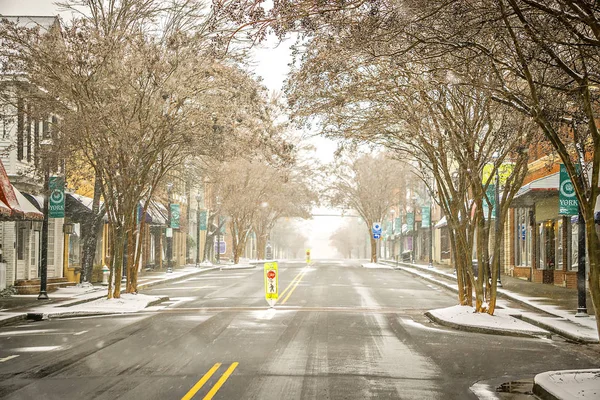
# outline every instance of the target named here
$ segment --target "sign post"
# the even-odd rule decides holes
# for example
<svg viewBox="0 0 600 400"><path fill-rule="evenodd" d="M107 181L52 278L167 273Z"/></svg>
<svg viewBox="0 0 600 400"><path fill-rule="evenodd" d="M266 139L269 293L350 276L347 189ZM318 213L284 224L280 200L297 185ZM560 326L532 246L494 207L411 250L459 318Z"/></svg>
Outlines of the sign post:
<svg viewBox="0 0 600 400"><path fill-rule="evenodd" d="M264 270L265 292L265 297L271 308L274 306L278 299L278 266L277 262L269 262L264 264Z"/></svg>

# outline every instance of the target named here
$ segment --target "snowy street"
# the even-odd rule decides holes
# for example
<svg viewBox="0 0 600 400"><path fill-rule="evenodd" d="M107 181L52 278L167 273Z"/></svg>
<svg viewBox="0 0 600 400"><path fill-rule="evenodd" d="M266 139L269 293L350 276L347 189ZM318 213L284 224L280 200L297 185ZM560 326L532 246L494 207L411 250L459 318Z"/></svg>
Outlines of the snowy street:
<svg viewBox="0 0 600 400"><path fill-rule="evenodd" d="M402 271L361 267L358 262L338 261L317 261L307 268L304 263L280 262L279 271L280 299L275 309L269 309L264 296L263 269L212 271L176 282L152 287L141 293L170 299L133 314L44 320L39 322L26 322L0 328L0 395L9 399L30 398L42 393L47 399L82 398L165 399L204 398L212 392L215 399L307 399L316 398L349 399L380 398L439 399L507 399L522 395L493 392L503 383L520 380L532 380L537 373L559 369L594 368L598 348L572 344L558 337L527 338L491 335L453 330L433 323L424 316L425 311L456 305L453 293Z"/></svg>

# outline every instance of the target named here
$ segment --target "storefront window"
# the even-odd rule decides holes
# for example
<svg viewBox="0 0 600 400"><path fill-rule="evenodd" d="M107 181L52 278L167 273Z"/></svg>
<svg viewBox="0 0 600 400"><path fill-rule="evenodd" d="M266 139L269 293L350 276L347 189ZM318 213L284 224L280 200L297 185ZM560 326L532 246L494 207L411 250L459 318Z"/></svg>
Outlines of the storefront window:
<svg viewBox="0 0 600 400"><path fill-rule="evenodd" d="M578 227L576 222L572 219L571 226L571 250L570 254L571 258L570 265L570 270L577 271L578 267Z"/></svg>
<svg viewBox="0 0 600 400"><path fill-rule="evenodd" d="M546 269L545 245L546 238L544 226L544 223L539 223L538 226L538 235L537 248L539 252L539 258L538 269Z"/></svg>
<svg viewBox="0 0 600 400"><path fill-rule="evenodd" d="M531 265L531 229L529 225L529 209L521 208L523 209L517 209L515 213L515 225L515 265L524 267Z"/></svg>
<svg viewBox="0 0 600 400"><path fill-rule="evenodd" d="M555 258L556 262L556 270L563 270L563 222L560 218L555 225L555 236L556 240L555 242L556 254Z"/></svg>
<svg viewBox="0 0 600 400"><path fill-rule="evenodd" d="M80 255L81 257L81 244L82 246L81 237L81 231L79 222L78 223L73 224L73 233L69 237L69 266L72 267L76 266L80 266L81 262Z"/></svg>

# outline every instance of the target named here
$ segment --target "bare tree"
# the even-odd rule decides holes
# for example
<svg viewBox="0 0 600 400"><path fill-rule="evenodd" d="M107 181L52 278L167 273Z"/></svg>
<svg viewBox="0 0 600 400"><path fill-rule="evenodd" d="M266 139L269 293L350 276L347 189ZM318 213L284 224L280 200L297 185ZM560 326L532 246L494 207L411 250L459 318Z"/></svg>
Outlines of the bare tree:
<svg viewBox="0 0 600 400"><path fill-rule="evenodd" d="M354 160L339 160L332 173L333 181L329 185L328 196L332 205L334 206L356 210L365 223L366 233L370 235L373 223L382 221L392 205L396 202L397 193L402 181L401 177L408 171L398 162L381 155L364 155ZM377 241L371 236L370 242L371 250L371 262L377 262Z"/></svg>

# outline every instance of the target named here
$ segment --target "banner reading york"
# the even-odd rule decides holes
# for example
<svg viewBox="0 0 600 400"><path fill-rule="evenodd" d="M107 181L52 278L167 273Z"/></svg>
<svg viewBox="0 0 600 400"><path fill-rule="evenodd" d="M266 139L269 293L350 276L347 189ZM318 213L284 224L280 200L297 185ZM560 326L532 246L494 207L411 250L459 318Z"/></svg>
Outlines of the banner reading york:
<svg viewBox="0 0 600 400"><path fill-rule="evenodd" d="M63 177L50 177L48 182L49 192L48 203L49 207L49 211L48 218L64 218L65 214L65 202L64 185L64 181Z"/></svg>
<svg viewBox="0 0 600 400"><path fill-rule="evenodd" d="M560 168L559 199L559 215L578 215L579 204L576 195L574 186L567 172L565 165L561 163ZM576 169L579 171L579 168Z"/></svg>

